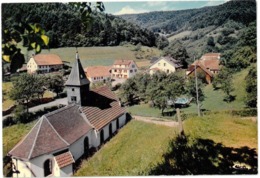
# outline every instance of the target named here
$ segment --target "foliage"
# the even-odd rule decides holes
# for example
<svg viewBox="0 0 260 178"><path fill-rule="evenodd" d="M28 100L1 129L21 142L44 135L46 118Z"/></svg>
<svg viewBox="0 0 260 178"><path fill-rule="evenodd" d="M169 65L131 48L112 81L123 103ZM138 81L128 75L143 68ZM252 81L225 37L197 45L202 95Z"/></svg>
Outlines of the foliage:
<svg viewBox="0 0 260 178"><path fill-rule="evenodd" d="M27 107L27 114L28 112L28 103L29 101L37 96L38 96L39 92L41 92L42 91L43 83L38 81L41 81L40 76L36 75L32 75L25 73L26 74L22 74L14 79L13 81L13 85L9 93L10 98L14 100L20 104L24 104L25 103Z"/></svg>
<svg viewBox="0 0 260 178"><path fill-rule="evenodd" d="M207 139L186 137L185 138L178 136L169 143L169 151L163 155L164 159L163 163L159 164L153 169L151 170L150 175L199 175L234 174L257 174L257 154L255 150L250 148L246 147L237 148L227 147L220 143L215 143L213 140ZM246 165L249 167L237 169L233 166L238 162L242 165Z"/></svg>
<svg viewBox="0 0 260 178"><path fill-rule="evenodd" d="M155 107L159 108L163 114L165 109L168 107L168 100L174 100L179 96L183 94L184 88L184 78L175 73L171 73L168 75L164 72L159 71L157 72L151 76L148 74L138 74L134 76L135 77L129 79L122 85L121 90L121 95L125 103L126 101L131 105L137 102L142 101L148 102L151 101Z"/></svg>
<svg viewBox="0 0 260 178"><path fill-rule="evenodd" d="M178 42L172 43L167 47L163 50L163 54L164 56L168 55L179 61L180 61L184 68L187 68L188 64L187 61L189 61L189 57L187 52L185 48L185 46L184 48L180 41L176 41Z"/></svg>
<svg viewBox="0 0 260 178"><path fill-rule="evenodd" d="M196 83L194 78L189 78L186 84L186 92L187 92L189 96L193 98L193 101L197 102L196 101L197 96L196 91ZM201 80L201 79L198 78L197 80L198 84L198 98L199 102L200 102L204 101L205 97L203 90L204 85L203 84Z"/></svg>
<svg viewBox="0 0 260 178"><path fill-rule="evenodd" d="M157 37L155 42L156 46L160 49L163 49L169 45L169 42L165 36L162 36L158 35L158 37Z"/></svg>
<svg viewBox="0 0 260 178"><path fill-rule="evenodd" d="M148 46L155 46L155 42L156 38L154 34L147 29L143 29L124 20L118 17L108 14L101 13L94 10L95 8L100 11L104 10L102 3L93 4L83 2L81 3L37 3L10 4L3 4L3 9L2 13L3 17L11 17L9 18L4 18L3 22L3 26L9 28L13 23L23 21L26 19L33 23L41 24L45 30L50 39L49 43L49 47L53 48L75 46L116 46L123 42L129 42L135 45L139 43Z"/></svg>
<svg viewBox="0 0 260 178"><path fill-rule="evenodd" d="M23 45L23 46L27 47L27 50L34 50L36 54L41 52L42 46L48 46L49 42L49 37L45 35L45 31L41 26L40 24L36 23L34 23L34 24L22 21L17 21L8 26L3 25L3 33L2 31L3 36L2 41L2 60L7 63L11 63L10 67L11 69L11 73L16 73L17 69L21 68L23 64L25 61L24 56L21 52L21 49L16 45L22 41Z"/></svg>
<svg viewBox="0 0 260 178"><path fill-rule="evenodd" d="M247 94L245 100L245 104L249 107L256 108L257 106L257 72L255 67L252 67L249 71L249 72L245 79L246 81L246 90Z"/></svg>
<svg viewBox="0 0 260 178"><path fill-rule="evenodd" d="M64 82L65 84L63 77L64 76L57 74L59 75L50 75L47 79L47 88L51 91L55 92L57 95L58 97L59 93L61 93L63 91L64 87Z"/></svg>
<svg viewBox="0 0 260 178"><path fill-rule="evenodd" d="M25 108L26 109L24 105L17 105L14 111L14 122L17 123L25 123L25 122L28 117L28 113L25 112Z"/></svg>
<svg viewBox="0 0 260 178"><path fill-rule="evenodd" d="M180 30L184 30L188 28L195 30L206 27L211 26L221 26L227 22L232 21L238 23L246 24L247 25L256 19L256 0L251 0L249 1L230 1L218 6L204 7L204 8L174 11L159 11L147 13L139 14L122 15L120 16L128 21L152 30L155 32L164 31L169 34Z"/></svg>
<svg viewBox="0 0 260 178"><path fill-rule="evenodd" d="M216 90L219 85L219 88L225 93L225 97L224 100L228 102L230 102L234 100L235 99L233 95L230 94L234 91L233 80L232 71L229 69L225 67L222 67L218 74L216 76L213 81L213 86Z"/></svg>

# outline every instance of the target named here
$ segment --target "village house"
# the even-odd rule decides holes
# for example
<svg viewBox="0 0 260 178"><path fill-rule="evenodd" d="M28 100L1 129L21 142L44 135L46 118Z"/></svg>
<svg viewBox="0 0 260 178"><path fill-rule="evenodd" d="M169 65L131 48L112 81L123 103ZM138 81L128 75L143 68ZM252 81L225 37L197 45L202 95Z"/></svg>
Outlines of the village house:
<svg viewBox="0 0 260 178"><path fill-rule="evenodd" d="M101 82L99 81L105 82L110 80L111 76L111 66L90 66L92 67L88 67L84 69L86 75L89 81L92 83Z"/></svg>
<svg viewBox="0 0 260 178"><path fill-rule="evenodd" d="M36 54L38 55L33 55L30 59L27 64L27 72L30 73L47 73L55 71L57 71L63 67L63 63L61 59L58 55L54 54Z"/></svg>
<svg viewBox="0 0 260 178"><path fill-rule="evenodd" d="M211 83L214 75L219 73L220 69L220 53L205 53L200 59L193 62L188 68L186 72L186 75L191 76L189 75L194 75L195 67L196 65L199 73L204 73L204 74L206 78L207 83Z"/></svg>
<svg viewBox="0 0 260 178"><path fill-rule="evenodd" d="M192 65L191 64L188 68L186 72L187 77L188 76L193 76L194 78L195 74L195 69L196 67L197 76L202 75L206 76L205 77L206 82L209 84L212 82L213 77L213 73L206 68L203 63L202 64L200 60L195 61Z"/></svg>
<svg viewBox="0 0 260 178"><path fill-rule="evenodd" d="M49 113L42 116L31 130L8 154L11 156L13 165L13 177L60 177L71 176L73 173L75 162L79 159L88 154L91 148L97 148L108 139L121 127L126 124L126 112L124 107L122 107L115 94L107 87L103 87L93 90L89 88L90 83L86 76L79 59L79 55L76 53L76 59L66 84L68 105L55 111Z"/></svg>
<svg viewBox="0 0 260 178"><path fill-rule="evenodd" d="M164 56L166 57L161 57L159 58L155 61L151 65L149 69L150 70L149 72L151 75L155 73L155 72L161 70L159 71L163 71L167 73L173 73L177 70L182 67L182 64L178 61L169 56Z"/></svg>
<svg viewBox="0 0 260 178"><path fill-rule="evenodd" d="M122 78L126 79L132 77L138 72L138 68L136 64L133 60L115 60L114 64L113 65L111 70L111 74L112 78Z"/></svg>

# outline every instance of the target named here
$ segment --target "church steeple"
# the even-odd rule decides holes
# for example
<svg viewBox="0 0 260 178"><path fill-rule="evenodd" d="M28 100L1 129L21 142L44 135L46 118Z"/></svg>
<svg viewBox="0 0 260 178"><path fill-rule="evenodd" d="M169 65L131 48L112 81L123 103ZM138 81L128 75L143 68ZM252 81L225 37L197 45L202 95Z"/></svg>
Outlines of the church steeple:
<svg viewBox="0 0 260 178"><path fill-rule="evenodd" d="M65 84L65 85L67 89L67 94L68 102L69 104L74 103L81 105L83 105L82 106L87 104L87 96L89 92L89 87L90 81L87 79L84 71L80 61L78 52L76 52L76 59L72 67L71 72L67 81Z"/></svg>

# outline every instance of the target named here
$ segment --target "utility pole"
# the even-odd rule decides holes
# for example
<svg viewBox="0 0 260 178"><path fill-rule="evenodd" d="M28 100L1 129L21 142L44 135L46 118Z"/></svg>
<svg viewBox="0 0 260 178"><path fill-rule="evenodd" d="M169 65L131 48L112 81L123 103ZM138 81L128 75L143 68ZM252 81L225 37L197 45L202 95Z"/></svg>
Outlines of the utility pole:
<svg viewBox="0 0 260 178"><path fill-rule="evenodd" d="M201 116L200 109L199 101L198 86L197 76L197 72L196 68L197 70L197 65L195 61L195 57L194 56L195 68L195 78L196 92L196 96L197 108L198 116L200 117Z"/></svg>

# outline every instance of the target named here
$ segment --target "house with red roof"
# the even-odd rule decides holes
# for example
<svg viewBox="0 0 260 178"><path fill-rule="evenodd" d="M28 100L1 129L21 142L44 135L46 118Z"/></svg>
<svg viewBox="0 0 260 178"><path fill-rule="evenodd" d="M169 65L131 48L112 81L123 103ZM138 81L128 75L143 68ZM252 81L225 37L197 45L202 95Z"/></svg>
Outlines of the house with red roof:
<svg viewBox="0 0 260 178"><path fill-rule="evenodd" d="M111 72L111 77L114 78L122 78L126 79L132 77L138 72L138 68L136 64L133 60L125 60L121 59L123 60L115 60L115 61L112 67Z"/></svg>
<svg viewBox="0 0 260 178"><path fill-rule="evenodd" d="M190 76L191 75L195 76L194 75L195 69L195 65L197 70L198 68L198 73L203 73L205 76L205 80L206 78L207 83L211 83L212 79L214 76L214 75L219 73L220 69L220 53L206 53L198 60L194 61L188 68L186 72L186 75Z"/></svg>
<svg viewBox="0 0 260 178"><path fill-rule="evenodd" d="M76 59L66 84L68 105L55 111L49 113L42 116L30 131L8 154L12 158L13 172L13 177L64 177L72 175L75 162L79 159L88 155L92 148L97 148L107 140L112 137L117 130L126 124L126 110L121 105L115 94L106 86L93 90L89 88L90 82L86 77L85 73L81 64L78 53L76 55Z"/></svg>
<svg viewBox="0 0 260 178"><path fill-rule="evenodd" d="M27 64L27 72L30 73L47 73L55 71L57 71L63 67L63 63L61 59L58 55L54 54L36 54L38 55L33 55L30 59Z"/></svg>
<svg viewBox="0 0 260 178"><path fill-rule="evenodd" d="M90 82L93 83L101 81L105 81L103 82L110 80L111 76L111 66L91 66L84 69L84 70L87 77Z"/></svg>

